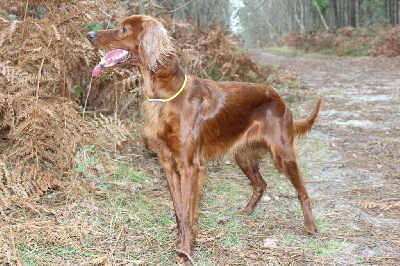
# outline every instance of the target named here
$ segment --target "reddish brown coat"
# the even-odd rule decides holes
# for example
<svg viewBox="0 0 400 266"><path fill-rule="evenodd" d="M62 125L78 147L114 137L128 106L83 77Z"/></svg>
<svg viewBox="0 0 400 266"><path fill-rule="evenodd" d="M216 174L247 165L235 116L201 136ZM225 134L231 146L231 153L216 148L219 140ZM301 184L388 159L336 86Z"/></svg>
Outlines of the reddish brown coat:
<svg viewBox="0 0 400 266"><path fill-rule="evenodd" d="M199 179L208 160L213 157L222 158L228 151L232 152L239 166L250 180L253 188L253 194L248 204L240 213L247 215L251 213L266 187L266 183L260 175L258 163L263 154L270 152L277 168L287 176L297 190L303 211L306 231L312 233L316 232L318 228L311 210L310 201L297 165L294 144L295 138L310 130L321 108L322 97L317 103L312 113L306 120L294 121L291 113L278 94L270 87L258 84L234 82L217 82L187 75L187 83L182 92L173 100L165 103L144 101L145 121L144 133L149 143L157 153L164 168L166 177L173 201L178 227L178 254L185 258L191 254L194 235L195 212L199 193ZM144 80L144 95L151 98L169 98L179 91L184 81L185 74L173 49L170 38L159 20L145 16L133 16L124 20L119 27L115 29L88 33L88 38L94 46L100 49L109 49L116 48L128 50L131 54L126 62L139 67Z"/></svg>

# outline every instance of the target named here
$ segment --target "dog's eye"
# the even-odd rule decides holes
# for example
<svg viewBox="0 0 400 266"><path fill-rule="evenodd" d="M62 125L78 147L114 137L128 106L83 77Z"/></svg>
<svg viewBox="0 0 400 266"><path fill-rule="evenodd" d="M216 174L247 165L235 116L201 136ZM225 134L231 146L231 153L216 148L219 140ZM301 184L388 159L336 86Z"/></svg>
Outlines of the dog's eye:
<svg viewBox="0 0 400 266"><path fill-rule="evenodd" d="M125 27L122 27L121 30L123 33L127 32L129 30Z"/></svg>

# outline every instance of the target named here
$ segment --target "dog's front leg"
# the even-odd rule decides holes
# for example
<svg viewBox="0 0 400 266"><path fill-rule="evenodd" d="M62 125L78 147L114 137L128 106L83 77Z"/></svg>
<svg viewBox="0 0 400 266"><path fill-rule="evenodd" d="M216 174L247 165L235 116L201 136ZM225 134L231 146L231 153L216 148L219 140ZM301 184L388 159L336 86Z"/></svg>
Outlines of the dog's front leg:
<svg viewBox="0 0 400 266"><path fill-rule="evenodd" d="M177 241L177 245L179 248L181 244L182 232L182 206L181 183L181 178L180 174L177 170L177 165L175 160L169 149L165 143L161 141L157 140L152 140L150 143L152 147L156 150L158 156L163 167L169 189L170 191L176 218L178 233Z"/></svg>
<svg viewBox="0 0 400 266"><path fill-rule="evenodd" d="M182 206L181 183L181 178L180 174L177 169L175 162L172 158L162 158L161 160L165 173L168 186L170 191L175 213L177 225L178 233L177 242L177 246L180 247L182 240Z"/></svg>
<svg viewBox="0 0 400 266"><path fill-rule="evenodd" d="M181 178L182 212L182 241L180 247L181 256L186 257L191 255L192 247L193 241L194 243L195 233L194 229L195 223L195 218L198 198L199 190L199 178L201 170L200 164L191 160L187 160L182 167L180 167Z"/></svg>

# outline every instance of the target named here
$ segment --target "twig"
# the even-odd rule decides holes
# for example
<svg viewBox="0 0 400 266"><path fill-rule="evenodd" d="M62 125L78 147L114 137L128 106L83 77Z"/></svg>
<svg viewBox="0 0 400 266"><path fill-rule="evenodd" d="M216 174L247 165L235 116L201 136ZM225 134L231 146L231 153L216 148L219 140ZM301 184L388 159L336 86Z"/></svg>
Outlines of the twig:
<svg viewBox="0 0 400 266"><path fill-rule="evenodd" d="M115 93L115 106L114 115L117 120L118 106L118 91L116 87L116 80L114 77L114 83L113 85Z"/></svg>
<svg viewBox="0 0 400 266"><path fill-rule="evenodd" d="M36 108L38 104L39 92L39 86L41 77L41 73L45 58L43 58L40 66L38 71L37 78L36 94L35 97L36 95Z"/></svg>
<svg viewBox="0 0 400 266"><path fill-rule="evenodd" d="M24 20L25 22L26 18L28 7L29 0L26 0L26 3L24 16L23 22Z"/></svg>
<svg viewBox="0 0 400 266"><path fill-rule="evenodd" d="M66 91L66 62L64 50L63 43L63 41L59 40L61 42L59 43L63 61L63 89L62 91L63 103L65 103ZM49 3L43 3L45 4L47 9L50 13L52 17L53 20L56 21L55 16L52 9L48 4ZM55 25L54 26L57 30L57 26ZM57 24L60 25L61 23ZM65 39L64 37L63 40Z"/></svg>
<svg viewBox="0 0 400 266"><path fill-rule="evenodd" d="M173 13L181 9L187 5L194 1L195 0L191 0L182 5L178 7L173 10L168 11L168 13Z"/></svg>
<svg viewBox="0 0 400 266"><path fill-rule="evenodd" d="M66 91L66 63L64 51L63 44L64 43L60 42L60 46L63 60L63 89L62 93L63 99L63 103L65 103Z"/></svg>
<svg viewBox="0 0 400 266"><path fill-rule="evenodd" d="M92 76L90 81L89 86L88 92L86 96L86 99L84 105L82 116L83 120L85 117L85 112L87 104L88 99L92 85L93 76Z"/></svg>
<svg viewBox="0 0 400 266"><path fill-rule="evenodd" d="M36 109L38 105L39 91L41 75L42 68L44 63L45 57L42 60L42 61L38 71L37 78L36 95L35 94L36 98ZM50 40L48 45L47 48L49 48L51 44L52 41Z"/></svg>
<svg viewBox="0 0 400 266"><path fill-rule="evenodd" d="M116 241L112 250L109 254L112 255L114 254L115 250L121 236L123 231L125 231L125 226L122 226L119 233Z"/></svg>
<svg viewBox="0 0 400 266"><path fill-rule="evenodd" d="M36 95L36 103L34 115L36 117L38 113L38 107L39 91L40 85L41 73L45 58L43 58L40 66L38 71L37 78ZM35 145L31 145L35 148L36 161L36 165L39 165L39 160L38 155L37 148ZM50 47L51 41L50 39L48 46L49 47Z"/></svg>
<svg viewBox="0 0 400 266"><path fill-rule="evenodd" d="M13 252L14 256L17 261L17 265L20 265L20 262L17 256L17 254L15 246L14 236L12 228L12 226L8 227L10 228L10 234L12 245Z"/></svg>
<svg viewBox="0 0 400 266"><path fill-rule="evenodd" d="M36 105L34 115L36 117L38 113L38 106L39 92L41 73L45 58L43 58L40 66L38 71L37 78L36 95ZM37 147L35 145L31 145L35 147L36 163L36 165L39 165L39 160L37 151Z"/></svg>

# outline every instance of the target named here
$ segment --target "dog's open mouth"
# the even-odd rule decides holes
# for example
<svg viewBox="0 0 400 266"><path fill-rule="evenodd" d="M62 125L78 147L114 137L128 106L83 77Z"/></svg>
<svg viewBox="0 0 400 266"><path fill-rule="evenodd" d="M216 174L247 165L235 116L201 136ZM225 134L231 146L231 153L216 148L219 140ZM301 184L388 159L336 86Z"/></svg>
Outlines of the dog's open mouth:
<svg viewBox="0 0 400 266"><path fill-rule="evenodd" d="M130 56L130 52L128 50L122 49L114 49L105 54L104 56L101 60L101 62L97 65L96 66L92 72L92 75L96 77L97 76L102 72L104 71L104 68L111 67L119 63L122 63L128 60Z"/></svg>

